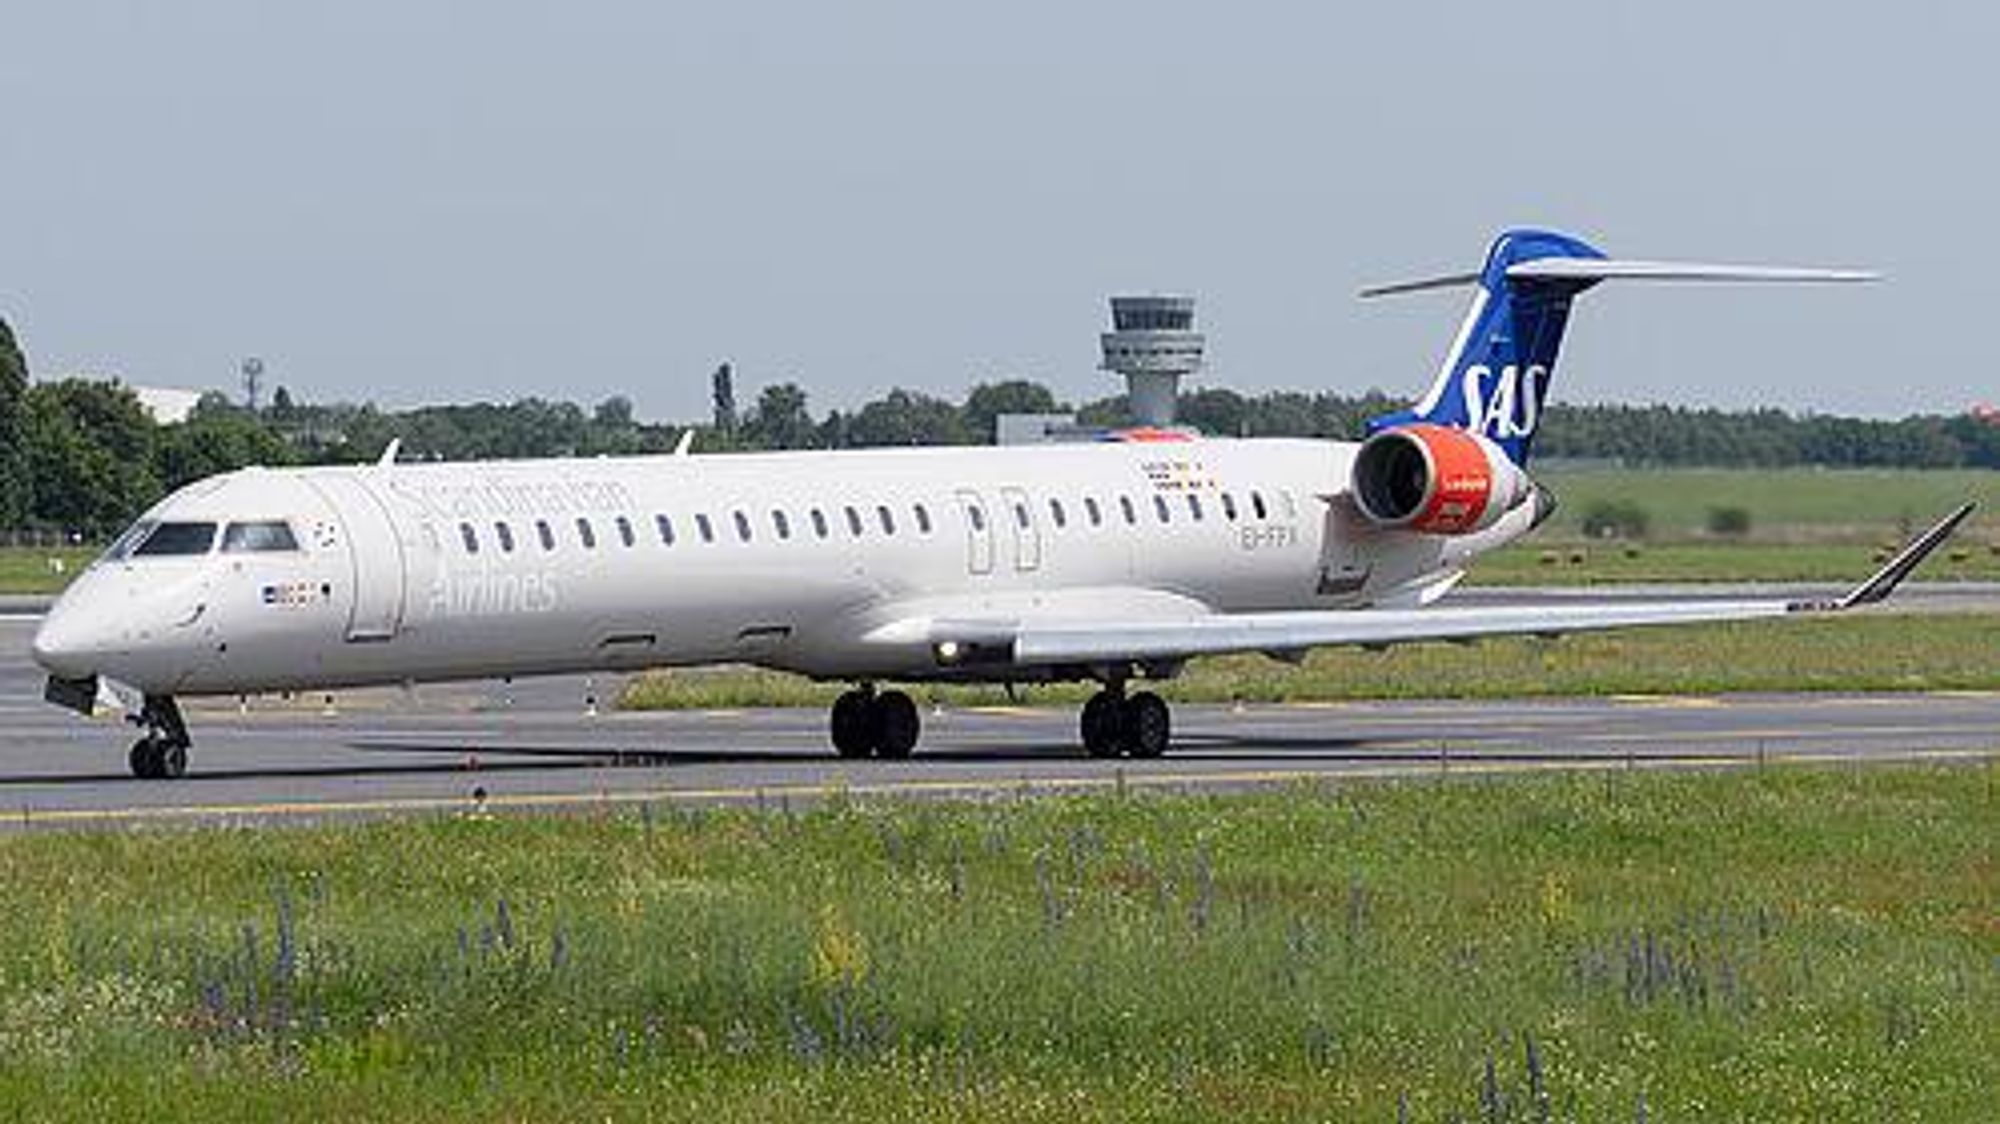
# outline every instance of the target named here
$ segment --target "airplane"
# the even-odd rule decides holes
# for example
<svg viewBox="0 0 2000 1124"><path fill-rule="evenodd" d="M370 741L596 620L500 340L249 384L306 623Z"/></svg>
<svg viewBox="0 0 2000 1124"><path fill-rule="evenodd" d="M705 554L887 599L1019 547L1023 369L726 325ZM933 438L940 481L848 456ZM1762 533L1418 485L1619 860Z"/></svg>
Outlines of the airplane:
<svg viewBox="0 0 2000 1124"><path fill-rule="evenodd" d="M65 590L31 641L50 702L89 714L104 690L133 699L131 771L141 779L181 777L192 742L176 698L744 662L852 685L830 708L831 748L844 757L902 758L918 746L920 711L900 683L1095 681L1079 720L1081 748L1094 757L1159 757L1172 741L1170 708L1145 682L1173 678L1193 657L1248 651L1294 661L1309 649L1833 613L1881 600L1970 514L1970 503L1947 516L1843 598L1819 601L1747 599L1487 607L1436 604L1477 557L1529 533L1554 507L1526 470L1573 298L1605 280L1841 282L1873 278L1855 271L1614 260L1574 236L1522 228L1500 234L1479 270L1364 290L1370 296L1469 286L1472 303L1428 391L1409 408L1374 420L1364 440L1218 439L1169 430L1110 432L1106 440L1025 447L872 449L639 457L402 464L393 445L376 465L243 469L188 484L147 511Z"/></svg>

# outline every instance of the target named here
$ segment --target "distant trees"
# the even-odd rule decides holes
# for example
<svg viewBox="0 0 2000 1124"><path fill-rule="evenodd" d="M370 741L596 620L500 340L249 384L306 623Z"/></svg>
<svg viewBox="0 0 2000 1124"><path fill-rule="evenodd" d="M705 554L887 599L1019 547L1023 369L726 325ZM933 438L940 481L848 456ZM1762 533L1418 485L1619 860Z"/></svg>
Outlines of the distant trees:
<svg viewBox="0 0 2000 1124"><path fill-rule="evenodd" d="M1060 412L1061 407L1053 393L1045 385L1022 379L1013 379L999 382L977 384L971 389L961 410L963 428L970 439L976 442L989 442L995 439L996 418L1004 414L1046 414Z"/></svg>
<svg viewBox="0 0 2000 1124"><path fill-rule="evenodd" d="M7 323L0 319L0 527L19 527L28 516L31 505L30 477L25 451L25 398L28 382L27 363Z"/></svg>
<svg viewBox="0 0 2000 1124"><path fill-rule="evenodd" d="M956 445L971 443L972 438L958 407L948 401L918 392L899 388L890 391L885 397L868 403L855 414L847 426L847 442L855 446Z"/></svg>
<svg viewBox="0 0 2000 1124"><path fill-rule="evenodd" d="M160 497L164 491L153 465L155 425L129 389L115 383L73 379L32 385L25 396L24 447L29 470L32 518L36 523L91 535L109 534Z"/></svg>
<svg viewBox="0 0 2000 1124"><path fill-rule="evenodd" d="M822 443L822 436L809 411L807 394L797 383L786 382L764 388L748 416L742 421L741 436L745 444L761 449L801 449L817 447Z"/></svg>

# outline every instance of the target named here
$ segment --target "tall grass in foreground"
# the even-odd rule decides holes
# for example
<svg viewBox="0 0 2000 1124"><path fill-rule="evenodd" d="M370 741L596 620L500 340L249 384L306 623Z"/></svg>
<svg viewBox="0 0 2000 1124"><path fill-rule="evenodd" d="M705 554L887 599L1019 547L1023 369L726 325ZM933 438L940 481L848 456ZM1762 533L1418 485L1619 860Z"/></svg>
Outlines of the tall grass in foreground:
<svg viewBox="0 0 2000 1124"><path fill-rule="evenodd" d="M1277 702L1382 698L1492 697L1737 691L2000 689L2000 614L1862 615L1829 618L1642 629L1568 636L1552 641L1533 638L1496 639L1469 646L1426 644L1400 646L1381 653L1350 649L1317 649L1298 667L1255 655L1194 660L1182 677L1158 688L1176 700ZM734 668L652 673L631 679L619 704L636 709L829 704L840 688L781 673ZM1009 697L997 688L923 687L922 697L957 704L1004 702ZM1079 703L1088 692L1083 687L1025 689L1019 697L1038 702Z"/></svg>
<svg viewBox="0 0 2000 1124"><path fill-rule="evenodd" d="M0 838L0 1114L34 1119L197 1118L1179 1119L1329 1117L1370 1120L1990 1119L2000 1072L2000 935L1992 845L1999 834L1991 767L1572 777L1331 787L1232 797L1141 796L874 807L836 799L813 811L644 808L565 818L437 819L299 829L34 835Z"/></svg>

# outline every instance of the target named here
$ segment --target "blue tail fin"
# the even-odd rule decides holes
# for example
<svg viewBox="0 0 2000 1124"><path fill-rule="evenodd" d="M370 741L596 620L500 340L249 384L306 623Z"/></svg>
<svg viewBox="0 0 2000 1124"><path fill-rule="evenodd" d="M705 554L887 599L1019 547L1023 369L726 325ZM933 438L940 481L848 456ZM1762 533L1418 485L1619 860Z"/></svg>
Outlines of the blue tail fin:
<svg viewBox="0 0 2000 1124"><path fill-rule="evenodd" d="M1471 282L1477 285L1472 306L1432 386L1422 399L1408 409L1372 419L1369 432L1419 421L1473 430L1492 440L1517 464L1525 464L1537 428L1573 297L1602 278L1591 276L1509 276L1509 268L1522 262L1556 259L1604 259L1604 254L1578 239L1558 233L1524 229L1504 232L1493 243L1481 273L1374 290L1383 293Z"/></svg>

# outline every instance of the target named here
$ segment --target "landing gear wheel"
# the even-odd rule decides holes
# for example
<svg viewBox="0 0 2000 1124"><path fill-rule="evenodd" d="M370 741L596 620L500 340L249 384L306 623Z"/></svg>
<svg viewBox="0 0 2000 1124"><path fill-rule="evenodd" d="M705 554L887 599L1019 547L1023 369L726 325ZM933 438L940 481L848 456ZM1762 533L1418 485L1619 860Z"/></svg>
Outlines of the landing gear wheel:
<svg viewBox="0 0 2000 1124"><path fill-rule="evenodd" d="M872 752L876 740L874 698L871 693L856 689L842 693L832 707L830 725L831 740L839 755L848 758L866 757Z"/></svg>
<svg viewBox="0 0 2000 1124"><path fill-rule="evenodd" d="M874 699L876 743L874 748L877 755L886 759L908 758L919 738L921 729L920 716L913 700L905 692L892 690L882 693Z"/></svg>
<svg viewBox="0 0 2000 1124"><path fill-rule="evenodd" d="M1125 749L1133 758L1158 758L1166 752L1171 736L1171 721L1169 707L1159 696L1151 692L1142 691L1132 695L1122 705L1122 741Z"/></svg>
<svg viewBox="0 0 2000 1124"><path fill-rule="evenodd" d="M128 761L132 774L138 779L161 779L164 775L163 744L149 734L135 742L128 755Z"/></svg>
<svg viewBox="0 0 2000 1124"><path fill-rule="evenodd" d="M132 746L127 760L135 777L151 780L180 778L186 774L190 744L187 728L172 696L146 695L140 714L132 721L145 727L147 732Z"/></svg>
<svg viewBox="0 0 2000 1124"><path fill-rule="evenodd" d="M1123 699L1111 690L1100 690L1088 699L1082 710L1080 722L1081 738L1085 749L1092 757L1111 758L1119 756L1123 751L1121 732Z"/></svg>

